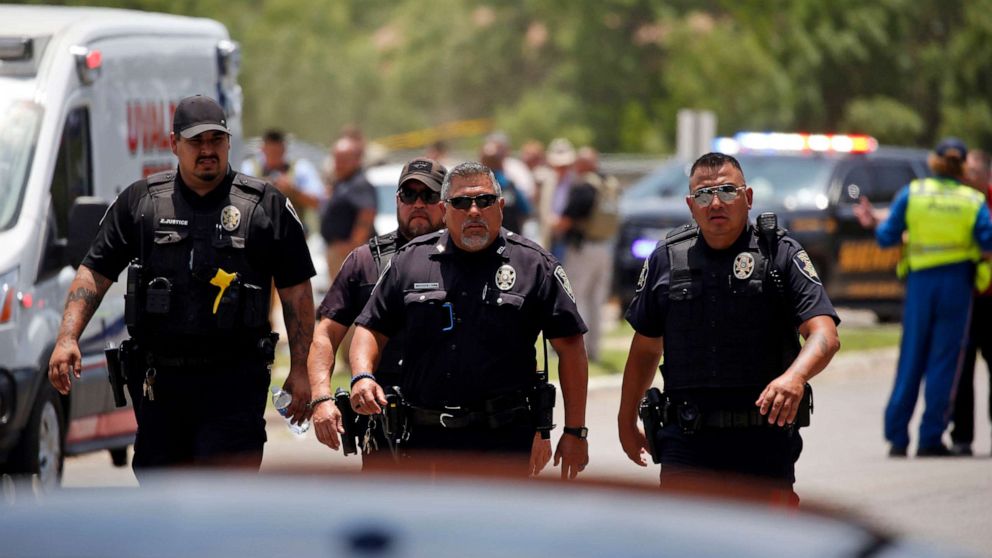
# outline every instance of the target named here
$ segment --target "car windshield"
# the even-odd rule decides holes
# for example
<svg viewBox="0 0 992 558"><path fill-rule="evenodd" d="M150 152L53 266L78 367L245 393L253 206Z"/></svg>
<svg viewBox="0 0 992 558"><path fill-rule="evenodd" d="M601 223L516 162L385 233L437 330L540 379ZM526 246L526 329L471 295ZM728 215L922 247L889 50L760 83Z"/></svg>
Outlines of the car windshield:
<svg viewBox="0 0 992 558"><path fill-rule="evenodd" d="M809 205L826 206L828 181L836 159L821 157L778 155L767 156L753 155L744 155L739 158L747 184L754 192L754 202L763 205L782 205L789 208Z"/></svg>
<svg viewBox="0 0 992 558"><path fill-rule="evenodd" d="M0 98L0 231L12 228L18 217L27 180L36 146L41 121L42 111L38 105L29 101L6 99Z"/></svg>

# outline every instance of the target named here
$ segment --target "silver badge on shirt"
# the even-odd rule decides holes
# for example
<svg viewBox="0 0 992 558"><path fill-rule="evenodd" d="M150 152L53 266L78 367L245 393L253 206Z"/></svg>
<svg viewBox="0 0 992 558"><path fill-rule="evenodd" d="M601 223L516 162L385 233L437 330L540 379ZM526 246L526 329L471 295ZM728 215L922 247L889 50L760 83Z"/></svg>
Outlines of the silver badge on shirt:
<svg viewBox="0 0 992 558"><path fill-rule="evenodd" d="M733 269L734 276L738 279L747 279L751 277L754 271L755 265L755 260L753 255L748 252L742 252L735 257Z"/></svg>
<svg viewBox="0 0 992 558"><path fill-rule="evenodd" d="M512 288L515 283L516 277L516 272L514 268L508 264L504 264L497 270L495 278L498 289L502 291L507 291Z"/></svg>
<svg viewBox="0 0 992 558"><path fill-rule="evenodd" d="M221 213L221 225L226 231L231 232L237 229L240 223L241 217L241 213L239 209L233 205L229 205L224 207Z"/></svg>

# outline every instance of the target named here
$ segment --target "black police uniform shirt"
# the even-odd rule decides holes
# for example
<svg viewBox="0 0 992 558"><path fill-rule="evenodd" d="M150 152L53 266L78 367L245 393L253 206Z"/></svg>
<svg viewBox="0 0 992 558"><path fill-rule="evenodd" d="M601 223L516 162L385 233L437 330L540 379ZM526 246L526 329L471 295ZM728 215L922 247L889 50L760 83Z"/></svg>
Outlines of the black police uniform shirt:
<svg viewBox="0 0 992 558"><path fill-rule="evenodd" d="M814 317L822 315L830 316L836 323L840 321L815 270L809 257L799 243L787 235L778 239L775 262L783 277L786 312L793 328ZM667 239L662 241L646 261L638 281L634 298L624 317L636 332L647 337L664 337L670 308L669 288L672 280ZM705 263L701 271L704 289L713 288L729 290L735 271L735 261L739 259L739 255L755 246L756 234L753 224L749 225L732 246L723 250L714 250L707 245L700 232L696 242ZM760 387L741 387L721 390L703 389L686 390L687 394L698 396L705 407L744 408L753 405L764 386ZM732 333L727 321L734 319L718 308L710 316L721 316L701 326L706 330L703 353L713 351L716 360L727 358L739 358L738 355L722 355L718 353L727 350ZM699 354L699 373L703 375L711 354ZM665 338L665 353L669 352L679 340ZM777 377L784 369L771 372L771 377ZM766 278L766 288L770 288L770 278ZM771 335L775 332L761 332ZM707 319L700 315L699 320Z"/></svg>
<svg viewBox="0 0 992 558"><path fill-rule="evenodd" d="M380 268L373 257L371 247L366 243L352 251L345 259L337 276L317 309L318 318L330 319L346 327L350 327L359 315L369 300L373 288L379 278ZM396 385L402 356L402 334L398 333L390 339L380 358L379 368L376 372L377 381L384 386ZM396 238L397 245L395 251L406 244L406 239L395 231L389 235ZM381 267L385 267L388 263L382 260Z"/></svg>
<svg viewBox="0 0 992 558"><path fill-rule="evenodd" d="M265 184L261 198L252 218L252 233L246 245L246 258L250 267L272 277L277 288L295 286L313 277L315 272L306 243L301 223L287 198L272 185ZM141 216L136 214L141 199L149 194L147 180L139 180L122 191L106 213L92 245L82 264L113 281L129 263L139 256L139 240ZM178 172L175 173L176 190L195 213L212 213L228 199L235 173L230 168L222 183L204 196L200 196L184 184Z"/></svg>
<svg viewBox="0 0 992 558"><path fill-rule="evenodd" d="M367 179L363 170L359 169L350 177L335 184L333 192L321 221L321 234L327 243L350 239L359 211L368 209L377 210L378 205L375 188Z"/></svg>
<svg viewBox="0 0 992 558"><path fill-rule="evenodd" d="M588 331L577 310L567 275L557 259L533 242L502 228L494 242L482 251L471 253L457 249L446 229L413 239L393 258L356 323L389 337L403 331L404 343L402 381L403 395L413 404L431 408L476 404L496 396L531 386L537 381L537 353L535 346L541 330L549 340L583 334Z"/></svg>

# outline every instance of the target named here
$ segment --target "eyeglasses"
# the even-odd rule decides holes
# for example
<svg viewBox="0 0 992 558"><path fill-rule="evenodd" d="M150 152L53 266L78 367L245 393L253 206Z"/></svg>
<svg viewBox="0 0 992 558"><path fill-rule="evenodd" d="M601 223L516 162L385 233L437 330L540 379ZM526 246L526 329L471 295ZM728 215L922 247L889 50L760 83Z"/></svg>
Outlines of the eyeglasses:
<svg viewBox="0 0 992 558"><path fill-rule="evenodd" d="M398 197L402 203L409 205L415 204L418 198L428 205L436 204L440 202L440 193L427 188L418 192L408 188L400 188L397 192Z"/></svg>
<svg viewBox="0 0 992 558"><path fill-rule="evenodd" d="M732 202L738 198L740 191L744 190L747 186L737 186L731 183L728 183L708 188L701 188L688 196L693 199L699 207L706 207L711 204L715 196L719 197L720 201L724 203L728 203Z"/></svg>
<svg viewBox="0 0 992 558"><path fill-rule="evenodd" d="M484 194L473 197L469 196L462 196L450 198L446 201L455 209L466 211L470 209L473 203L481 210L490 207L499 200L499 196L492 194Z"/></svg>

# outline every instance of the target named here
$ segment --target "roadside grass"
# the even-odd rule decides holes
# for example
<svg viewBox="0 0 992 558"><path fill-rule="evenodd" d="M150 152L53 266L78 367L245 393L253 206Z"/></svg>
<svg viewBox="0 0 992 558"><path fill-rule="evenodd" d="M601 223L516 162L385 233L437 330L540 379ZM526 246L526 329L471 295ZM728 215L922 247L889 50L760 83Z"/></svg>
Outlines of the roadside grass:
<svg viewBox="0 0 992 558"><path fill-rule="evenodd" d="M841 342L841 348L840 352L844 353L890 347L898 347L901 339L902 328L900 324L880 324L869 326L846 327L842 324L839 328L839 334Z"/></svg>

